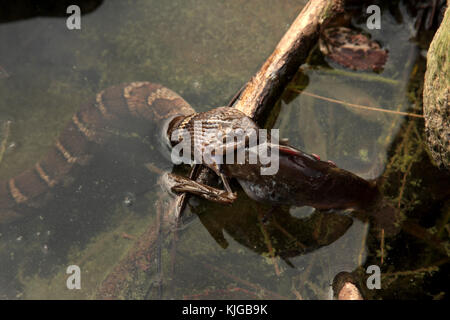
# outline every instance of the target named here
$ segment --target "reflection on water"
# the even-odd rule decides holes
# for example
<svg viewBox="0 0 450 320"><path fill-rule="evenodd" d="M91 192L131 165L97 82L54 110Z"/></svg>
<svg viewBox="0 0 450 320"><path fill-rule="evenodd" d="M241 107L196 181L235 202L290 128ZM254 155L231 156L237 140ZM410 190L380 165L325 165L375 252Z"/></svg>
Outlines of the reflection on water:
<svg viewBox="0 0 450 320"><path fill-rule="evenodd" d="M342 271L351 272L364 264L369 254L376 257L377 253L367 252L368 223L339 212L313 212L308 208L271 208L248 199L242 191L238 201L229 208L192 199L186 214L199 217L182 231L173 227L173 198L157 183L161 171L173 169L171 165L159 151L160 145L155 137L141 137L132 132L118 133L113 141L90 151L95 156L88 166L71 171L64 181L64 188L59 188L37 203L16 213L26 216L9 224L0 225L0 298L125 298L129 299L188 298L216 298L327 299L333 276ZM74 112L102 89L118 83L143 80L161 83L179 93L198 111L225 104L268 56L306 1L226 1L185 0L181 1L107 1L82 19L82 31L66 30L64 18L45 18L41 12L1 18L0 23L34 16L39 18L0 24L0 42L9 48L0 52L0 65L9 77L0 77L0 144L0 179L8 179L30 167L45 155ZM387 164L387 152L404 118L376 113L362 112L287 91L275 125L290 142L308 152L315 153L367 178L378 178ZM371 74L328 69L324 63L305 66L292 87L308 81L307 90L316 94L357 104L384 107L404 111L410 107L406 94L410 74L419 53L415 44L409 41L412 33L407 14L403 24L397 24L389 13L382 16L383 32L371 31L372 36L390 50L388 63L384 71L374 79ZM82 290L67 290L66 285L66 267L73 264L81 266ZM271 218L262 222L269 212Z"/></svg>

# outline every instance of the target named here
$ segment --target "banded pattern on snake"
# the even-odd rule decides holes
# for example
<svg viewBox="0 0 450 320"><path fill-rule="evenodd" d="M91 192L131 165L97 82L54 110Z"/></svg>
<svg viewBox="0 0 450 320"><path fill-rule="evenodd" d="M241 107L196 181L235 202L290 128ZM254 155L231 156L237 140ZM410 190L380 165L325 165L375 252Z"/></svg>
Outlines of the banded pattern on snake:
<svg viewBox="0 0 450 320"><path fill-rule="evenodd" d="M101 144L108 140L112 130L131 129L136 132L144 134L151 129L162 129L162 125L169 119L179 115L185 116L195 113L194 109L182 98L173 91L159 84L147 82L132 82L110 87L97 94L94 100L75 114L68 123L47 155L32 167L18 175L5 181L0 181L0 221L14 211L16 207L23 205L28 206L39 196L58 185L74 166L86 164L90 156L88 146L92 144Z"/></svg>

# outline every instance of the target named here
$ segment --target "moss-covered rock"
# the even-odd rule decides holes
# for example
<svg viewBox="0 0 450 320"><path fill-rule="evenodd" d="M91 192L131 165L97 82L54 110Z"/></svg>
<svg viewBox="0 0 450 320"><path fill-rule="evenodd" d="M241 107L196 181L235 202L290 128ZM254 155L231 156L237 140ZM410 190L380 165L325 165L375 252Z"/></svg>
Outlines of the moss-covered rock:
<svg viewBox="0 0 450 320"><path fill-rule="evenodd" d="M450 9L447 9L444 19L431 44L428 54L427 71L425 77L424 92L423 96L424 102L423 106L428 144L434 159L439 166L450 169L450 102L449 104L450 95Z"/></svg>

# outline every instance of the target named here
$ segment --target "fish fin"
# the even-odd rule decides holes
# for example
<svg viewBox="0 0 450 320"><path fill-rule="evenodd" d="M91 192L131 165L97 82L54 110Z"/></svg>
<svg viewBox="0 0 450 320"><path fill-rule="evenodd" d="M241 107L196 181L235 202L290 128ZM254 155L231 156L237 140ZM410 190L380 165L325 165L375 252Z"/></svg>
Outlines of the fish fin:
<svg viewBox="0 0 450 320"><path fill-rule="evenodd" d="M298 156L303 155L303 152L292 147L288 145L278 145L279 151L280 153L290 155L294 155Z"/></svg>
<svg viewBox="0 0 450 320"><path fill-rule="evenodd" d="M289 145L277 145L277 146L279 149L280 154L282 154L296 156L300 157L301 156L310 158L311 160L320 161L321 161L320 157L318 155L314 154L308 154L301 151Z"/></svg>

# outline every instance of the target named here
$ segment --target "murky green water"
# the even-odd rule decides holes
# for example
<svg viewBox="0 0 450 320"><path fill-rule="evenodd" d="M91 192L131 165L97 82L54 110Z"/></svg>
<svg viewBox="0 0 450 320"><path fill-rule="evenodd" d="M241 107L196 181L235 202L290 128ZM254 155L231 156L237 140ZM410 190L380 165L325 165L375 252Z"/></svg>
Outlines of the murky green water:
<svg viewBox="0 0 450 320"><path fill-rule="evenodd" d="M113 297L131 299L233 298L328 299L334 276L341 271L356 272L364 284L366 266L373 264L381 265L387 285L381 290L364 292L371 298L420 298L440 295L440 280L448 268L448 201L440 188L450 184L445 174L439 186L433 179L437 172L428 159L422 144L423 126L420 119L406 122L403 117L353 109L286 90L281 103L281 110L275 124L294 146L336 162L339 166L371 179L384 177L383 189L387 198L400 208L412 227L386 240L382 266L379 235L370 224L341 213L320 213L308 208L278 208L274 220L265 226L260 220L271 208L252 201L240 192L238 202L228 207L193 200L187 214L194 214L193 222L178 232L163 230L158 233L158 215L168 211L173 200L158 182L160 171L172 169L171 163L162 156L155 141L124 132L116 135L114 141L93 151L95 158L88 166L71 171L64 188L56 188L46 200L24 211L25 218L0 226L0 297L6 299L84 299ZM238 89L253 75L268 56L306 1L189 1L105 1L90 13L82 16L82 30L66 29L65 17L38 17L0 24L0 65L9 76L0 78L0 121L5 149L0 165L0 179L8 179L30 167L46 154L73 113L102 89L115 84L134 81L150 81L160 83L180 93L198 112L226 104ZM420 75L420 50L414 40L413 19L406 14L400 25L386 9L382 18L382 31L369 33L389 49L389 61L381 74L350 72L332 64L333 69L313 62L304 66L298 78L308 79L307 92L352 103L396 110L418 112L411 99L411 74ZM67 290L66 267L77 264L81 270L82 290ZM293 88L301 84L300 80L289 85ZM401 250L411 248L407 255Z"/></svg>

